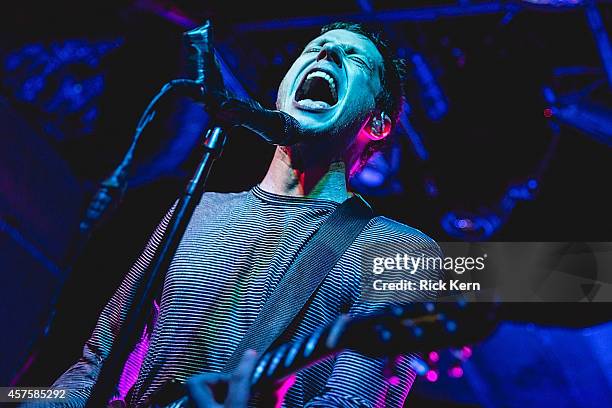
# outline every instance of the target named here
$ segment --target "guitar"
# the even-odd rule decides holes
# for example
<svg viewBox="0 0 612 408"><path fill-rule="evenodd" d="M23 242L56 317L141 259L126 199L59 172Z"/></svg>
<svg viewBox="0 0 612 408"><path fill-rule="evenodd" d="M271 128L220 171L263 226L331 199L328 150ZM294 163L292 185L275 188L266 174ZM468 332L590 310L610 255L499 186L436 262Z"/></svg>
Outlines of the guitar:
<svg viewBox="0 0 612 408"><path fill-rule="evenodd" d="M274 389L293 373L348 349L376 358L396 356L410 352L420 352L438 348L458 346L485 338L492 332L498 321L496 304L456 302L454 303L418 303L391 307L381 312L361 317L351 318L346 315L342 315L329 325L321 327L309 335L294 342L281 345L265 353L259 358L251 377L251 393ZM149 399L147 406L151 408L185 408L191 405L183 384L174 382L166 385Z"/></svg>

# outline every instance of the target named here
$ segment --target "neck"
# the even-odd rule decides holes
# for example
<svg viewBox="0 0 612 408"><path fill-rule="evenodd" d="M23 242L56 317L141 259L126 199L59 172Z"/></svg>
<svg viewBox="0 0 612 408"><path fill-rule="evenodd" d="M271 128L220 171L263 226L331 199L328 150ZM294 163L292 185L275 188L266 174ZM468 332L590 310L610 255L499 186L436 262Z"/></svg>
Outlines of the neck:
<svg viewBox="0 0 612 408"><path fill-rule="evenodd" d="M298 163L297 153L291 149L278 147L266 175L260 185L263 190L281 195L325 199L337 202L342 202L352 195L347 189L345 164L341 161L329 161L324 164L303 165Z"/></svg>

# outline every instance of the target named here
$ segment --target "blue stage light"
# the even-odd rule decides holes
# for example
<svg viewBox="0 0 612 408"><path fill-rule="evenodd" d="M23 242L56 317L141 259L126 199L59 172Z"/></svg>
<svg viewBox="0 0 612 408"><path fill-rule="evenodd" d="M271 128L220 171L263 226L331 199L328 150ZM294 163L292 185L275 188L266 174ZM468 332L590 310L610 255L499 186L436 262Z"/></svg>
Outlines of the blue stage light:
<svg viewBox="0 0 612 408"><path fill-rule="evenodd" d="M11 52L4 59L2 74L2 82L15 99L34 106L46 115L46 123L42 124L48 136L57 139L64 139L69 132L72 136L86 135L93 132L95 122L98 116L97 102L104 89L104 79L99 67L102 58L107 54L121 45L122 39L95 41L83 39L72 39L49 44L41 43L29 44ZM82 127L68 131L67 124L76 114ZM87 69L83 74L83 67Z"/></svg>

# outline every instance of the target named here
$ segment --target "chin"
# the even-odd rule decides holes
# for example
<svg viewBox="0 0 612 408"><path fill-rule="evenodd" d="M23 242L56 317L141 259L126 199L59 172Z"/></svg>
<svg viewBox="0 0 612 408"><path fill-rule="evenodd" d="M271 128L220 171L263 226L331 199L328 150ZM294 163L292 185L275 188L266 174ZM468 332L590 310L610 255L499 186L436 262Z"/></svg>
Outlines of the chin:
<svg viewBox="0 0 612 408"><path fill-rule="evenodd" d="M312 118L296 118L300 123L307 134L312 135L309 138L310 141L319 141L332 140L337 138L339 132L338 128L334 122L328 122L322 123Z"/></svg>

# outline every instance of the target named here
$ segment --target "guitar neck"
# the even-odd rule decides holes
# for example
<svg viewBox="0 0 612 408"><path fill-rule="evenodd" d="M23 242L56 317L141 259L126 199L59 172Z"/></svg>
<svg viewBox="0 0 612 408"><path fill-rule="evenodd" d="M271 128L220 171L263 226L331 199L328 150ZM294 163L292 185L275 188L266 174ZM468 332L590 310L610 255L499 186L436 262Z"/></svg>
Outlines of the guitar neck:
<svg viewBox="0 0 612 408"><path fill-rule="evenodd" d="M444 303L418 303L387 309L381 313L355 318L342 315L329 325L321 327L309 335L291 343L283 344L263 354L259 359L251 377L251 392L268 391L274 388L290 375L349 348L372 358L391 357L410 352L420 352L438 348L463 345L483 338L492 331L496 324L495 310L488 304ZM167 389L161 391L162 397L158 395L148 407L182 408L188 406L188 399L184 393L184 387L176 384L173 391Z"/></svg>
<svg viewBox="0 0 612 408"><path fill-rule="evenodd" d="M401 307L395 307L373 315L355 318L342 315L329 325L321 327L309 335L292 343L286 343L267 352L258 360L251 381L253 391L276 386L291 374L308 367L347 349L354 350L372 358L391 357L410 352L422 352L438 348L458 346L481 339L491 332L496 323L495 314L491 304L427 303L419 303Z"/></svg>

